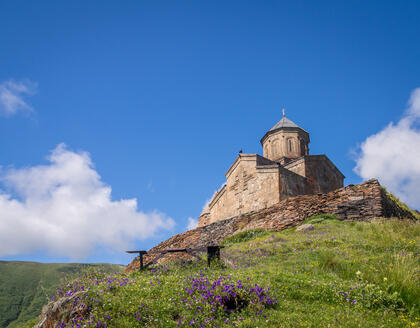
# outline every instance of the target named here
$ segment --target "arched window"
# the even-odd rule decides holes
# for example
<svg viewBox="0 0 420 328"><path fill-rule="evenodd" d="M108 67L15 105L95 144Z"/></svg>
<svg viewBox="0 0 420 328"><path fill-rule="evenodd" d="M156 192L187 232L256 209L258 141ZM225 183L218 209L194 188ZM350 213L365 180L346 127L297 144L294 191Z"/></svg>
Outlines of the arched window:
<svg viewBox="0 0 420 328"><path fill-rule="evenodd" d="M288 148L289 152L293 152L293 143L291 138L289 138L288 141Z"/></svg>

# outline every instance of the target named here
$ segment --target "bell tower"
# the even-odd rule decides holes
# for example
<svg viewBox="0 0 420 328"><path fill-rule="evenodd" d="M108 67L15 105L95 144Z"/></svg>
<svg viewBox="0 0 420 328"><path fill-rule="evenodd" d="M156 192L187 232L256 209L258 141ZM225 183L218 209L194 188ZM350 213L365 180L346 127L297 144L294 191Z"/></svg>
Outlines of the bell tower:
<svg viewBox="0 0 420 328"><path fill-rule="evenodd" d="M308 145L310 141L308 133L293 122L286 118L284 108L283 111L283 116L281 120L267 132L261 140L261 143L263 147L263 156L273 161L279 161L283 159L294 159L305 155L309 155L309 149Z"/></svg>

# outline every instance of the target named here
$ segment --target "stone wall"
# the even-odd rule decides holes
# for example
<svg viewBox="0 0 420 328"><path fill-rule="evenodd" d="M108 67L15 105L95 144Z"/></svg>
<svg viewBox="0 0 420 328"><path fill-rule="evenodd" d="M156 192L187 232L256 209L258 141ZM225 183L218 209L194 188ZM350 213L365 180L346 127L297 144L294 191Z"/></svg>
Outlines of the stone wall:
<svg viewBox="0 0 420 328"><path fill-rule="evenodd" d="M279 201L289 197L310 193L307 187L307 179L300 175L286 169L280 166L278 169L280 173L280 194Z"/></svg>
<svg viewBox="0 0 420 328"><path fill-rule="evenodd" d="M312 155L308 156L305 156L305 175L308 180L308 184L312 191L311 193L326 193L339 188L343 187L344 176L335 166L328 158L326 155Z"/></svg>
<svg viewBox="0 0 420 328"><path fill-rule="evenodd" d="M236 215L271 206L279 202L280 197L279 190L279 172L278 165L262 165L272 162L258 155L240 154L237 159L226 174L226 184L221 190L217 192L208 205L208 209L202 213L207 215L206 219L200 217L200 226L217 221L221 219L228 218Z"/></svg>
<svg viewBox="0 0 420 328"><path fill-rule="evenodd" d="M255 211L200 227L174 236L156 246L151 250L161 250L174 248L197 247L203 247L209 245L219 244L227 237L235 233L245 230L258 228L263 229L271 229L277 231L300 224L305 218L323 213L335 214L340 220L367 220L377 217L393 217L415 219L413 215L388 197L377 180L373 179L360 184L344 187L326 194L306 195L289 198L284 200L273 206L259 211ZM128 272L134 270L139 267L138 257L127 268ZM146 262L152 260L154 256L145 256ZM170 259L169 255L161 261ZM179 258L180 254L173 257Z"/></svg>
<svg viewBox="0 0 420 328"><path fill-rule="evenodd" d="M277 163L255 154L240 154L226 173L226 184L214 195L206 208L199 217L199 226L202 226L255 210L260 210L272 206L289 197L319 193L325 193L342 187L344 176L325 155L305 156L290 162L283 167Z"/></svg>
<svg viewBox="0 0 420 328"><path fill-rule="evenodd" d="M297 159L288 160L291 161L284 164L284 168L297 174L301 176L306 177L306 166L305 157L303 156Z"/></svg>
<svg viewBox="0 0 420 328"><path fill-rule="evenodd" d="M343 187L344 176L327 157L326 155L308 155L291 161L291 162L284 165L284 168L307 178L307 190L306 194L325 193Z"/></svg>
<svg viewBox="0 0 420 328"><path fill-rule="evenodd" d="M308 144L309 142L309 137L308 133L299 128L297 129L293 128L289 129L288 128L284 128L275 132L265 136L262 140L263 152L263 156L271 160L276 161L283 157L293 158L297 158L309 154Z"/></svg>

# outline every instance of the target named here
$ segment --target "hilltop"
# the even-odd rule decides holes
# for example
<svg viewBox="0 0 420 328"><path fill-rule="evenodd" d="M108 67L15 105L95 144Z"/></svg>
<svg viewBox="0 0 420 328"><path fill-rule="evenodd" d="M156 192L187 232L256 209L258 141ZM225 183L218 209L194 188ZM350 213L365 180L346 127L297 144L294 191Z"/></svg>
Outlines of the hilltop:
<svg viewBox="0 0 420 328"><path fill-rule="evenodd" d="M156 251L175 248L198 248L214 244L218 244L231 235L239 232L254 229L271 230L280 231L300 224L309 217L321 214L333 214L340 220L367 221L380 217L395 217L416 220L420 219L418 212L412 210L380 185L377 179L371 179L360 184L343 187L325 194L303 195L288 198L274 205L261 210L253 211L205 225L174 236L152 248L151 251ZM139 266L139 260L137 256L127 267L126 272L136 270ZM156 255L149 254L145 256L146 262L156 259ZM159 260L163 262L171 258L170 253Z"/></svg>
<svg viewBox="0 0 420 328"><path fill-rule="evenodd" d="M225 246L220 263L207 268L203 261L185 262L170 262L151 270L109 276L103 275L84 276L58 293L66 296L44 308L43 327L233 327L418 327L420 314L419 244L420 226L419 221L392 219L376 219L371 222L355 222L341 221L330 215L321 215L304 220L307 229L300 231L295 227L278 232L257 229L241 232L225 239Z"/></svg>

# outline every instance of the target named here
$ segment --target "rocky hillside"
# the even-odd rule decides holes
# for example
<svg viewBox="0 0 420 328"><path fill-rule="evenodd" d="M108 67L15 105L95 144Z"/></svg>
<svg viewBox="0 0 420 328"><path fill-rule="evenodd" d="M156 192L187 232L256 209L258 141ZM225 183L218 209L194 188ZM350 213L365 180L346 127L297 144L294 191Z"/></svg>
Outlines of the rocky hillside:
<svg viewBox="0 0 420 328"><path fill-rule="evenodd" d="M377 180L372 179L358 185L350 185L326 194L307 195L288 198L276 205L260 211L252 212L197 228L174 236L151 249L152 251L186 247L197 248L220 243L227 237L235 233L251 229L258 229L279 231L299 224L308 217L324 213L335 215L341 220L356 220L363 221L378 217L392 217L416 219L416 213L411 210L388 193L382 188ZM130 272L139 268L139 258L135 258L127 267L126 272ZM168 255L161 259L161 262L173 258L190 258L189 254L179 254L173 255ZM157 255L144 255L145 263L153 260Z"/></svg>

